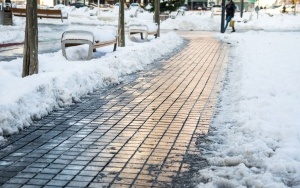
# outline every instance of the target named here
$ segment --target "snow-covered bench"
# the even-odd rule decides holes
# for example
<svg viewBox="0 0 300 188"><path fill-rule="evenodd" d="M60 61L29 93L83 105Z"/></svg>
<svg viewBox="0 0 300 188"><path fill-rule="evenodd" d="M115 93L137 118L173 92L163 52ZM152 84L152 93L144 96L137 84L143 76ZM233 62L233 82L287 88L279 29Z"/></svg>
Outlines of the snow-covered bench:
<svg viewBox="0 0 300 188"><path fill-rule="evenodd" d="M161 14L159 15L160 21L163 21L169 18L170 17L169 14ZM153 20L155 20L154 18Z"/></svg>
<svg viewBox="0 0 300 188"><path fill-rule="evenodd" d="M69 15L73 17L82 17L89 16L89 8L87 7L82 7L78 8L72 9L73 10L69 12Z"/></svg>
<svg viewBox="0 0 300 188"><path fill-rule="evenodd" d="M94 8L87 10L89 11L89 15L92 16L97 16L99 12L99 11L98 7L92 7Z"/></svg>
<svg viewBox="0 0 300 188"><path fill-rule="evenodd" d="M128 32L129 36L135 34L139 34L141 35L141 39L145 39L145 41L147 41L148 35L154 35L156 39L157 37L158 32L158 28L157 24L153 23L132 23L128 25ZM142 36L144 35L145 37Z"/></svg>
<svg viewBox="0 0 300 188"><path fill-rule="evenodd" d="M115 35L111 35L103 37L99 37L99 35L89 31L77 30L69 30L71 31L66 31L62 34L61 43L62 50L63 56L67 58L66 52L66 48L68 47L81 45L86 44L89 46L88 49L88 53L87 60L93 59L92 58L92 52L95 52L97 48L109 45L114 45L113 51L115 51L117 46L117 36Z"/></svg>
<svg viewBox="0 0 300 188"><path fill-rule="evenodd" d="M178 16L184 16L185 15L185 11L183 10L177 10L179 11L174 11L169 14L169 18L174 19Z"/></svg>
<svg viewBox="0 0 300 188"><path fill-rule="evenodd" d="M97 18L98 20L108 22L117 22L118 20L118 16L116 15L106 15L100 14L102 15L98 15Z"/></svg>

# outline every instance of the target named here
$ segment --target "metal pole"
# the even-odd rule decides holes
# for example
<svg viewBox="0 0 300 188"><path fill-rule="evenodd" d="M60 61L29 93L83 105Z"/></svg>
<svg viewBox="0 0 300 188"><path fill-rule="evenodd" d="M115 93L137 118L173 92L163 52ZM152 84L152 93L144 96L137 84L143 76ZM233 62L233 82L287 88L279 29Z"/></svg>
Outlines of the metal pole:
<svg viewBox="0 0 300 188"><path fill-rule="evenodd" d="M241 0L241 9L240 16L242 19L243 15L244 3L244 0Z"/></svg>
<svg viewBox="0 0 300 188"><path fill-rule="evenodd" d="M221 22L221 33L224 33L225 31L224 25L225 19L225 0L222 0L221 6L222 6Z"/></svg>

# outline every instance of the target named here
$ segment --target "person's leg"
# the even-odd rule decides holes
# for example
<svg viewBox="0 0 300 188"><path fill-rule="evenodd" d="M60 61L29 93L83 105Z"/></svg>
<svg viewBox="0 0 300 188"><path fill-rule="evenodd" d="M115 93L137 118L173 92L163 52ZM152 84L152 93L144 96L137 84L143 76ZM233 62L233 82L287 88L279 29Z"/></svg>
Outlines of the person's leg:
<svg viewBox="0 0 300 188"><path fill-rule="evenodd" d="M230 23L231 17L232 16L228 16L226 20L226 24L224 28L224 30L225 32L228 26L229 21Z"/></svg>

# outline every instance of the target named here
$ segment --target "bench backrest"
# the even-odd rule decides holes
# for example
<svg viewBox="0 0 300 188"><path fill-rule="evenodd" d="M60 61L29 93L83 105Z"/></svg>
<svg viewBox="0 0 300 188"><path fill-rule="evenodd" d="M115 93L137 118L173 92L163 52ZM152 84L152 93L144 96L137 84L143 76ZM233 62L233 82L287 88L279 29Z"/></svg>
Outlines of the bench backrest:
<svg viewBox="0 0 300 188"><path fill-rule="evenodd" d="M61 10L51 9L37 9L37 13L38 17L43 16L52 15L56 15L61 16L62 12L61 14ZM14 15L26 15L26 9L20 8L12 8L12 11Z"/></svg>
<svg viewBox="0 0 300 188"><path fill-rule="evenodd" d="M37 14L40 15L61 15L61 10L53 9L37 9Z"/></svg>
<svg viewBox="0 0 300 188"><path fill-rule="evenodd" d="M22 15L26 15L26 9L20 8L12 8L12 11L14 15L17 14Z"/></svg>

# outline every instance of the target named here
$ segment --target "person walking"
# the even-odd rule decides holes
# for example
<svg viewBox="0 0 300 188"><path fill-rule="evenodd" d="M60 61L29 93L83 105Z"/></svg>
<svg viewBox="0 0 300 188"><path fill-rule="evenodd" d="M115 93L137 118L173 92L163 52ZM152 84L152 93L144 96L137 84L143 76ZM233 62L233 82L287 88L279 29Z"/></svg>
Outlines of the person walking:
<svg viewBox="0 0 300 188"><path fill-rule="evenodd" d="M232 1L234 0L228 0L228 4L227 2L225 9L226 9L226 24L224 30L225 32L226 30L228 26L228 25L234 16L235 11L236 7L234 2ZM231 24L232 30L232 32L235 32L234 23Z"/></svg>

